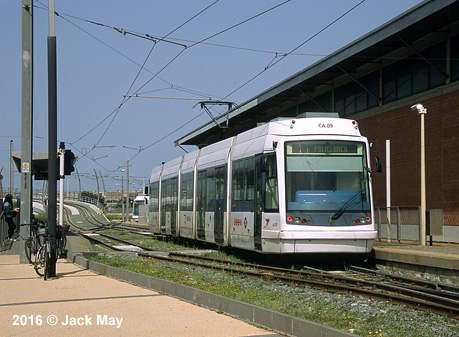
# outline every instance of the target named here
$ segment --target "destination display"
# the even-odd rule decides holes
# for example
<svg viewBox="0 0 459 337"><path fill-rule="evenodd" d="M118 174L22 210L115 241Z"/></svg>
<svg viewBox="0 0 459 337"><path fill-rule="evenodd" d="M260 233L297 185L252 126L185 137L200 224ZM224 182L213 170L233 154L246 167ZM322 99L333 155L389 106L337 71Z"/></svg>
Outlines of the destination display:
<svg viewBox="0 0 459 337"><path fill-rule="evenodd" d="M346 142L295 142L287 144L288 149L287 150L287 154L356 154L359 152L358 149L361 148L361 144L358 144Z"/></svg>

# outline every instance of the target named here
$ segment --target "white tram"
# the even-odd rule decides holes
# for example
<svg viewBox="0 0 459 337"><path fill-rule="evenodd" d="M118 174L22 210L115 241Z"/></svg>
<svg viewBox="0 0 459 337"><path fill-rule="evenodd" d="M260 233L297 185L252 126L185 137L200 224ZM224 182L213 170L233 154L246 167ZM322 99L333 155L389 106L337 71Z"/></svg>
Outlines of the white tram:
<svg viewBox="0 0 459 337"><path fill-rule="evenodd" d="M193 239L267 253L367 253L371 251L373 242L377 235L374 218L368 140L361 135L356 121L329 117L315 117L273 121L240 134L185 155L153 169L150 181L150 196L149 215L150 229L154 232Z"/></svg>
<svg viewBox="0 0 459 337"><path fill-rule="evenodd" d="M145 216L146 214L146 210L141 210L142 207L146 207L148 205L150 196L144 195L139 195L137 196L136 196L132 203L132 207L133 211L131 219L136 222L140 221L139 220L139 216L142 212Z"/></svg>

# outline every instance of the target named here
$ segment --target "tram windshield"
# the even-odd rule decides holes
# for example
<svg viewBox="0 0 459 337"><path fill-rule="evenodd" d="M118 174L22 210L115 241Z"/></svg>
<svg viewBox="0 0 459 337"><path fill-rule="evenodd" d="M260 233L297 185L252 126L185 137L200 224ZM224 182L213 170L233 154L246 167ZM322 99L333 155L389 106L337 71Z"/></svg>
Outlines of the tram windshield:
<svg viewBox="0 0 459 337"><path fill-rule="evenodd" d="M287 212L332 212L333 218L337 218L346 212L366 212L370 210L369 198L369 190L365 144L358 142L336 141L323 140L325 141L299 141L286 143L286 186Z"/></svg>

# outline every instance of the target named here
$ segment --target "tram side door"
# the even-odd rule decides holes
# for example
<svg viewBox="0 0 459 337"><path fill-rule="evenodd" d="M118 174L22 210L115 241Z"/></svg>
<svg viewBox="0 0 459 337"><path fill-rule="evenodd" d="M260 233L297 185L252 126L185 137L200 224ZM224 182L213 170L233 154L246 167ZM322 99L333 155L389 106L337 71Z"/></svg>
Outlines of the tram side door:
<svg viewBox="0 0 459 337"><path fill-rule="evenodd" d="M196 213L197 219L196 223L197 231L197 236L199 240L205 240L205 218L206 196L206 171L198 171L197 188L197 208Z"/></svg>
<svg viewBox="0 0 459 337"><path fill-rule="evenodd" d="M264 207L264 202L263 204L264 196L264 188L263 190L264 182L264 173L263 156L260 155L255 157L255 191L254 214L254 239L255 249L262 249L261 240L261 236L262 228L261 230L262 222L262 215Z"/></svg>
<svg viewBox="0 0 459 337"><path fill-rule="evenodd" d="M170 183L170 192L171 190L170 196L167 196L170 198L171 218L171 234L175 236L176 234L177 236L177 215L178 203L177 192L178 194L177 178L172 178L171 182Z"/></svg>
<svg viewBox="0 0 459 337"><path fill-rule="evenodd" d="M217 167L215 170L215 196L214 231L215 239L216 243L224 243L224 235L223 231L224 225L224 214L226 210L226 167Z"/></svg>

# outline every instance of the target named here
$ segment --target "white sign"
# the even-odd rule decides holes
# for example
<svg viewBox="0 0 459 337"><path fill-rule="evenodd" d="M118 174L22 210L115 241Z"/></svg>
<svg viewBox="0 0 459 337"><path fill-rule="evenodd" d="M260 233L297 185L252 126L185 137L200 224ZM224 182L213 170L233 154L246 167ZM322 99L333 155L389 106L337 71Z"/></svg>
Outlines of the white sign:
<svg viewBox="0 0 459 337"><path fill-rule="evenodd" d="M29 162L24 162L22 165L22 173L29 173L30 171L30 166Z"/></svg>

